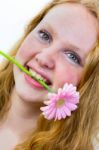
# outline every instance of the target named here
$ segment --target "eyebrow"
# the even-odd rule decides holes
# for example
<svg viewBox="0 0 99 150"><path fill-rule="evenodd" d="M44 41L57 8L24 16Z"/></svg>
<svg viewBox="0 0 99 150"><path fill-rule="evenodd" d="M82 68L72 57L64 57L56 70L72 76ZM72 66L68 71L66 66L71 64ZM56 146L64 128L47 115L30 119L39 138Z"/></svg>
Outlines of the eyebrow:
<svg viewBox="0 0 99 150"><path fill-rule="evenodd" d="M52 27L50 23L49 25L49 23L45 21L44 23L46 24L43 24L44 26L49 28L49 29L53 34L57 36L57 32L56 34L55 29L54 31ZM76 46L75 46L68 42L69 46L70 46L74 49L78 51L82 50ZM66 42L63 41L64 45L66 45Z"/></svg>
<svg viewBox="0 0 99 150"><path fill-rule="evenodd" d="M68 43L68 46L72 47L70 48L73 49L78 52L83 50L81 50L81 49L76 46L75 46L70 43Z"/></svg>
<svg viewBox="0 0 99 150"><path fill-rule="evenodd" d="M44 26L50 28L48 29L52 32L50 33L54 33L52 34L56 36L58 34L54 31L56 30L53 30L52 26L47 22L44 22Z"/></svg>
<svg viewBox="0 0 99 150"><path fill-rule="evenodd" d="M57 36L57 32L56 34L55 30L53 30L52 26L47 22L43 22L45 23L44 26L49 28L49 29L51 32L52 33ZM72 44L68 42L67 45L68 43L68 47L69 46L73 49L77 51L81 51L81 49L76 46L75 46ZM66 43L67 42L63 41L64 45L66 45Z"/></svg>

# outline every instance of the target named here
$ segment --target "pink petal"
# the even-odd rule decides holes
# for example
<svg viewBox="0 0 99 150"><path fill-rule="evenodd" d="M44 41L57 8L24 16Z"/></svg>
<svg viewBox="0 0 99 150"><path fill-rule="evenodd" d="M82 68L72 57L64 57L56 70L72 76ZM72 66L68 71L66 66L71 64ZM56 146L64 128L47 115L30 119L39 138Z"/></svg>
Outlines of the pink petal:
<svg viewBox="0 0 99 150"><path fill-rule="evenodd" d="M45 114L48 115L56 108L53 107L49 108L49 109L44 111Z"/></svg>
<svg viewBox="0 0 99 150"><path fill-rule="evenodd" d="M75 104L79 103L79 97L72 95L74 96L68 96L67 99L68 103L70 100L70 102Z"/></svg>
<svg viewBox="0 0 99 150"><path fill-rule="evenodd" d="M61 109L61 114L63 119L64 118L65 120L66 116L66 113L64 109L64 107L59 108Z"/></svg>
<svg viewBox="0 0 99 150"><path fill-rule="evenodd" d="M40 110L45 112L46 114L46 112L55 108L56 108L54 103L47 106L43 107L41 107Z"/></svg>
<svg viewBox="0 0 99 150"><path fill-rule="evenodd" d="M51 101L50 100L42 102L46 105L52 104L51 103Z"/></svg>
<svg viewBox="0 0 99 150"><path fill-rule="evenodd" d="M66 90L68 88L68 84L66 84L68 83L64 84L63 90Z"/></svg>
<svg viewBox="0 0 99 150"><path fill-rule="evenodd" d="M48 99L51 99L49 100L54 99L55 99L57 95L58 94L52 93L48 93Z"/></svg>
<svg viewBox="0 0 99 150"><path fill-rule="evenodd" d="M65 84L63 88L63 89L65 92L70 94L71 92L73 95L75 91L76 93L76 87L71 84Z"/></svg>
<svg viewBox="0 0 99 150"><path fill-rule="evenodd" d="M55 103L51 103L50 105L42 107L40 107L40 110L43 111L49 110L50 108L55 107Z"/></svg>
<svg viewBox="0 0 99 150"><path fill-rule="evenodd" d="M67 116L71 116L71 112L67 106L65 104L65 106L64 110Z"/></svg>
<svg viewBox="0 0 99 150"><path fill-rule="evenodd" d="M57 112L58 116L58 120L62 119L62 110L58 108Z"/></svg>
<svg viewBox="0 0 99 150"><path fill-rule="evenodd" d="M68 117L69 116L71 116L71 112L70 110L68 114L67 114L68 108L65 107L67 106L63 106L63 109L65 113L65 116L66 114L65 119L67 115Z"/></svg>
<svg viewBox="0 0 99 150"><path fill-rule="evenodd" d="M56 109L53 109L51 113L49 114L47 118L49 119L47 120L50 120L54 118L56 113Z"/></svg>
<svg viewBox="0 0 99 150"><path fill-rule="evenodd" d="M70 86L64 86L63 90L67 93L70 93L71 91L71 90Z"/></svg>
<svg viewBox="0 0 99 150"><path fill-rule="evenodd" d="M44 106L46 107L40 107L40 110L43 111L47 110L48 108L48 106Z"/></svg>
<svg viewBox="0 0 99 150"><path fill-rule="evenodd" d="M72 103L67 102L66 105L68 108L69 109L72 111L77 109L77 105L76 105Z"/></svg>
<svg viewBox="0 0 99 150"><path fill-rule="evenodd" d="M57 111L56 109L55 120L56 121L58 117L57 118L58 113L57 115Z"/></svg>
<svg viewBox="0 0 99 150"><path fill-rule="evenodd" d="M58 91L58 95L60 95L62 93L63 89L61 88L59 88Z"/></svg>
<svg viewBox="0 0 99 150"><path fill-rule="evenodd" d="M62 95L65 99L66 94L67 95L66 91L62 91Z"/></svg>
<svg viewBox="0 0 99 150"><path fill-rule="evenodd" d="M55 120L58 120L56 119L60 120L61 118L61 114L58 108L56 111Z"/></svg>

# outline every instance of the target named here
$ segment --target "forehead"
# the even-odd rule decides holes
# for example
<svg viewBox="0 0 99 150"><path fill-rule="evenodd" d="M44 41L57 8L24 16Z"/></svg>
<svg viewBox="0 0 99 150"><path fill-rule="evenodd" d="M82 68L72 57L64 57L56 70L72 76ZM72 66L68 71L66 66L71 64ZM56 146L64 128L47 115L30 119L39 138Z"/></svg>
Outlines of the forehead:
<svg viewBox="0 0 99 150"><path fill-rule="evenodd" d="M74 4L66 3L64 4L60 4L56 6L51 9L50 10L46 15L41 22L41 24L45 24L51 25L55 34L57 34L58 37L64 40L68 38L68 40L71 44L71 42L75 42L75 44L79 45L83 48L81 49L90 49L90 45L91 47L95 44L97 36L97 22L94 16L83 6L79 4ZM71 38L71 36L73 37L75 38ZM73 40L73 41L70 40L74 39ZM86 45L86 47L83 46ZM81 42L82 40L82 44Z"/></svg>

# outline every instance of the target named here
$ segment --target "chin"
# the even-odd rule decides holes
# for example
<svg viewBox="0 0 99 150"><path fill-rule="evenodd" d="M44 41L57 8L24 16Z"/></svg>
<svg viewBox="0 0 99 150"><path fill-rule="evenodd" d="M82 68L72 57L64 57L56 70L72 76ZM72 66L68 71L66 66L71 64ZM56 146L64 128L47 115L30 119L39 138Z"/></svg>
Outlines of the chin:
<svg viewBox="0 0 99 150"><path fill-rule="evenodd" d="M25 86L26 87L22 86L24 87L16 85L15 84L15 88L16 98L17 96L19 100L20 99L24 101L29 102L43 103L44 100L46 100L47 94L43 92L40 92L36 90L32 89L32 90Z"/></svg>
<svg viewBox="0 0 99 150"><path fill-rule="evenodd" d="M16 94L18 98L28 102L34 102L35 100L33 96L33 92L31 96L30 92L28 92L28 91L18 87L18 89L16 85L16 87Z"/></svg>
<svg viewBox="0 0 99 150"><path fill-rule="evenodd" d="M24 77L23 73L20 73L16 75L16 72L14 77L15 81L15 90L16 96L25 101L30 102L42 102L42 104L44 100L46 100L47 95L48 91L42 90L40 90L33 88L29 85L27 83L24 79Z"/></svg>

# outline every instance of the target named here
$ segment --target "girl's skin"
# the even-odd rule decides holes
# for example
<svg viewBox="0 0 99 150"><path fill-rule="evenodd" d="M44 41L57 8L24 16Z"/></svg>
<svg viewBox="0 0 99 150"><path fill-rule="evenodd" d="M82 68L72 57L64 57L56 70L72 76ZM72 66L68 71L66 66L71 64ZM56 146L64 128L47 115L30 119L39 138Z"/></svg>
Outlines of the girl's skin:
<svg viewBox="0 0 99 150"><path fill-rule="evenodd" d="M86 63L86 57L91 50L92 50L96 43L98 32L98 25L97 21L93 15L84 7L78 4L66 4L62 4L52 8L44 18L28 36L24 41L21 46L17 53L16 58L22 65L28 64L32 69L35 69L40 72L44 74L51 80L53 89L56 90L61 87L67 82L77 86L82 76L82 72ZM9 112L6 122L2 126L3 129L7 128L12 131L14 131L15 136L22 139L23 133L27 132L35 127L37 119L40 113L40 106L42 106L45 99L46 101L48 91L43 88L37 88L35 85L31 86L26 80L22 71L14 65L13 72L14 70L15 86L12 92L11 96L12 106Z"/></svg>

